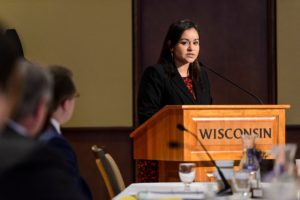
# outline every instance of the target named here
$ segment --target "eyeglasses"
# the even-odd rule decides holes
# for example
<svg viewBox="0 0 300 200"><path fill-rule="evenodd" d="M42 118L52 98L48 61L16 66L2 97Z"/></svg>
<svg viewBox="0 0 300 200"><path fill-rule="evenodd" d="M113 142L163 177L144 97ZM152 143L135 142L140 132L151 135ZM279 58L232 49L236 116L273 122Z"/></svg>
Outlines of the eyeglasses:
<svg viewBox="0 0 300 200"><path fill-rule="evenodd" d="M75 98L79 98L80 96L80 94L78 93L74 93L76 94L72 97Z"/></svg>

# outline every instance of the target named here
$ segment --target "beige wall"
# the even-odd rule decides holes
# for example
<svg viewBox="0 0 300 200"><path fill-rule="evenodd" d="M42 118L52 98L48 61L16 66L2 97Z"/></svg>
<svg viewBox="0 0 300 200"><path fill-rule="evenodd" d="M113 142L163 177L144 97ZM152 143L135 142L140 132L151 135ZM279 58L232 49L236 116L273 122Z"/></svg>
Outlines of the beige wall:
<svg viewBox="0 0 300 200"><path fill-rule="evenodd" d="M66 126L86 127L109 126L132 126L132 120L132 19L131 0L0 0L0 19L4 21L9 27L17 29L22 41L26 58L45 65L52 64L61 64L67 66L73 70L76 83L81 96L77 101L77 108L71 121Z"/></svg>
<svg viewBox="0 0 300 200"><path fill-rule="evenodd" d="M287 114L287 124L300 124L300 12L299 14L300 6L300 0L277 0L277 43L278 77L278 103L283 104L290 104L291 108Z"/></svg>

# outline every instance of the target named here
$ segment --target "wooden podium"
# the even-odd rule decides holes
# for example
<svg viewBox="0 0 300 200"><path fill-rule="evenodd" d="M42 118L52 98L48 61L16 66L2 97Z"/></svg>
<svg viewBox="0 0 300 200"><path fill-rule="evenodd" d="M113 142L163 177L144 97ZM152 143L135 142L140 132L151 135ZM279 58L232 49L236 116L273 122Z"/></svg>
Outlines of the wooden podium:
<svg viewBox="0 0 300 200"><path fill-rule="evenodd" d="M197 135L212 156L216 160L240 160L242 153L242 145L241 134L256 134L257 138L256 143L259 150L267 151L271 149L273 145L285 143L285 109L289 108L289 105L207 105L203 106L185 105L174 105L165 107L132 132L130 136L134 141L134 159L155 160L159 160L159 181L178 181L178 162L197 162L197 176L196 181L209 181L207 173L215 170L208 157L196 140L191 134L181 131L176 128L177 124L181 124L189 130ZM176 148L170 148L170 142L176 142L180 146Z"/></svg>

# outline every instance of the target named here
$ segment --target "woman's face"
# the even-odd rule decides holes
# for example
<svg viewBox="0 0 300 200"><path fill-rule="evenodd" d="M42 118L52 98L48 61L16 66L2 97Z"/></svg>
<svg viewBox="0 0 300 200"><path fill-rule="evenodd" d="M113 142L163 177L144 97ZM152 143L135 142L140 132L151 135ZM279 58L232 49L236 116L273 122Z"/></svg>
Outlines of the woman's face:
<svg viewBox="0 0 300 200"><path fill-rule="evenodd" d="M179 41L178 42L171 50L173 53L175 64L178 67L189 63L193 63L197 58L200 50L199 37L198 32L193 28L184 31Z"/></svg>

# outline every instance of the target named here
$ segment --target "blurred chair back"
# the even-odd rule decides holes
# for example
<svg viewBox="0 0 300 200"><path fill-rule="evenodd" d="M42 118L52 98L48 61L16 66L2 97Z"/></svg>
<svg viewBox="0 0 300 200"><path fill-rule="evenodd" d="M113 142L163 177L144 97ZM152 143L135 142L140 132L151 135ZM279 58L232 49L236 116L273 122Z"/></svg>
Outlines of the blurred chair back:
<svg viewBox="0 0 300 200"><path fill-rule="evenodd" d="M104 152L104 150L96 145L93 145L92 148L91 148L96 160L96 164L99 171L103 179L109 194L110 198L112 198L125 189L125 184L119 169L116 163L110 154Z"/></svg>
<svg viewBox="0 0 300 200"><path fill-rule="evenodd" d="M17 54L18 57L20 57L24 58L24 53L20 38L16 30L17 29L7 29L5 32L5 34L6 36L13 46L16 54Z"/></svg>
<svg viewBox="0 0 300 200"><path fill-rule="evenodd" d="M117 165L115 161L112 156L108 153L105 153L105 155L112 169L113 173L114 173L117 180L117 182L118 186L121 191L125 189L125 184L121 173L118 166Z"/></svg>

